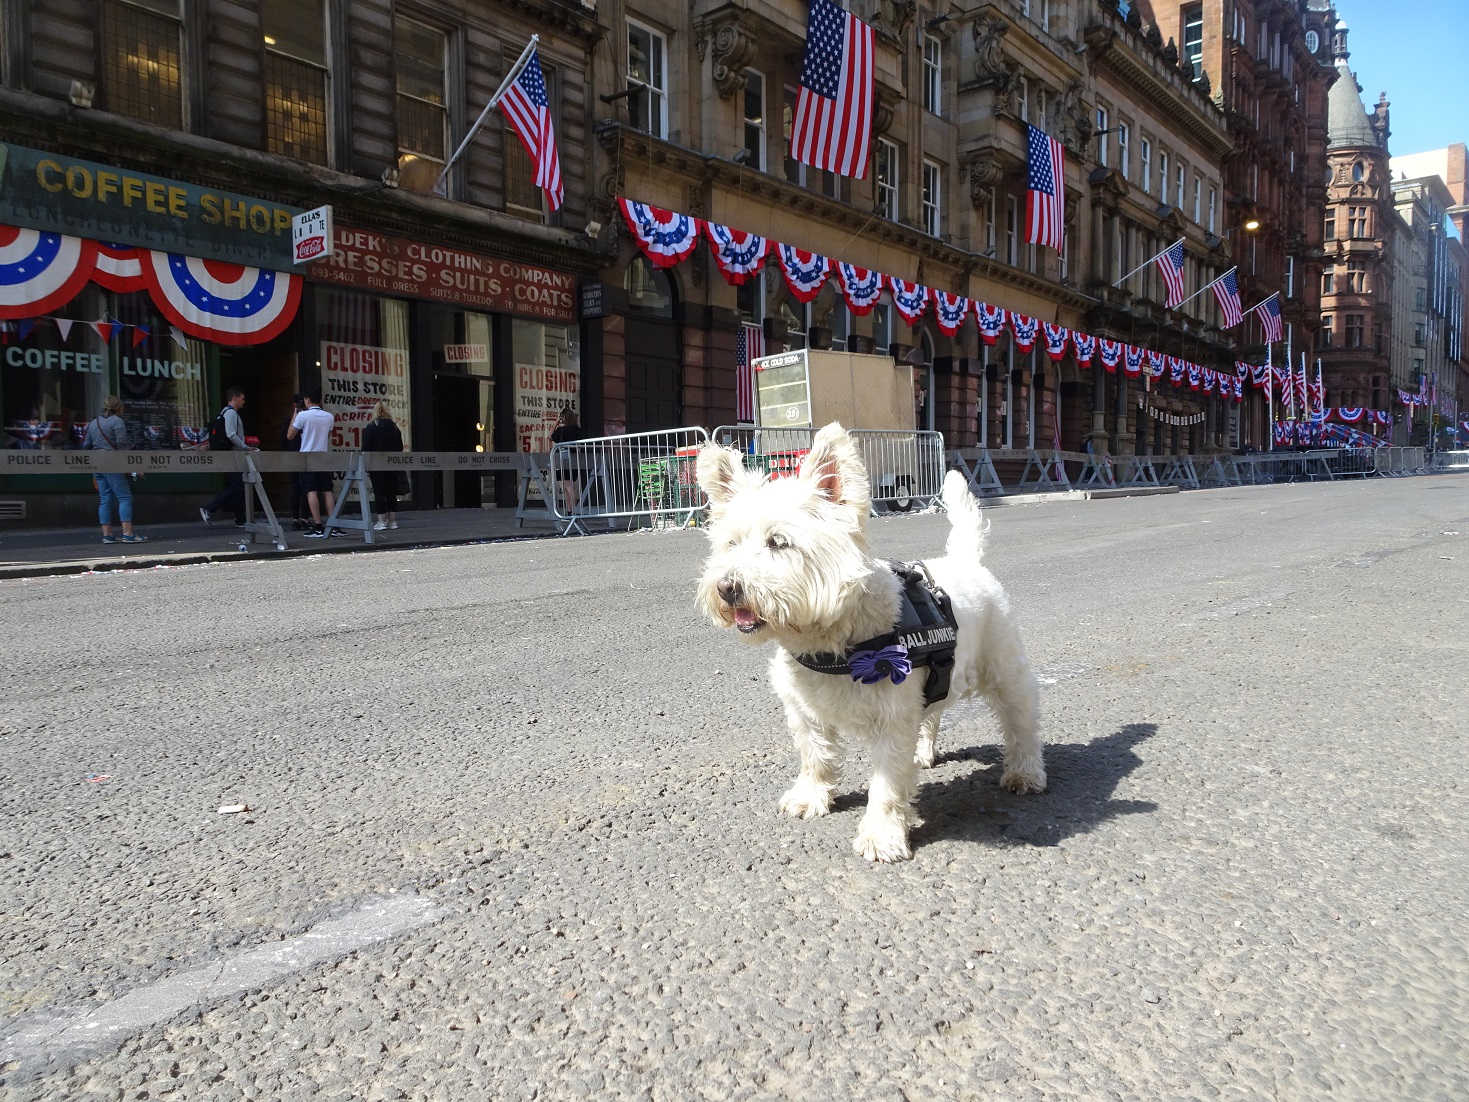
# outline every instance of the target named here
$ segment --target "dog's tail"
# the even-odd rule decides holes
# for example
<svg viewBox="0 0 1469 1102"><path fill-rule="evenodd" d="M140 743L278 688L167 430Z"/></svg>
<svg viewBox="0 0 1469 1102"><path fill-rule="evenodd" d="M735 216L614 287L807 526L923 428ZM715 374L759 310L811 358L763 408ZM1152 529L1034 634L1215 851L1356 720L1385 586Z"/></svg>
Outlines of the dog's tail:
<svg viewBox="0 0 1469 1102"><path fill-rule="evenodd" d="M964 475L957 471L949 471L945 477L942 488L942 500L952 526L946 545L946 554L953 558L978 562L982 555L984 532L984 525L978 501L970 492Z"/></svg>

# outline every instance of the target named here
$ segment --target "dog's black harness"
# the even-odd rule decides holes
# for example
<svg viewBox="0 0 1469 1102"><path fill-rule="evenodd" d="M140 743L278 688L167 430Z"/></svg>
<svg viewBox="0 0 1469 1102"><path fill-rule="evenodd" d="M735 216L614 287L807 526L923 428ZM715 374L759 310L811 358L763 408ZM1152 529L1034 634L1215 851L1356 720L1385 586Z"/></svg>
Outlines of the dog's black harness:
<svg viewBox="0 0 1469 1102"><path fill-rule="evenodd" d="M934 583L922 561L902 563L890 562L886 564L903 583L898 621L889 632L850 646L844 654L792 655L801 666L820 673L850 675L853 680L872 685L889 678L895 685L903 682L915 667L926 666L928 671L924 687L924 705L931 705L948 697L957 639L957 624L948 595Z"/></svg>

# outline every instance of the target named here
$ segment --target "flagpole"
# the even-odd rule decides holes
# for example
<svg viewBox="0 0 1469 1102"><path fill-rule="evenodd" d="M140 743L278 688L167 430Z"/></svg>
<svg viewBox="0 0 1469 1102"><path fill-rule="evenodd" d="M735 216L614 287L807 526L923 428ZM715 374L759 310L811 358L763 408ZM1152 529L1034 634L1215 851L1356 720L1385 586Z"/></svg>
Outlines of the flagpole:
<svg viewBox="0 0 1469 1102"><path fill-rule="evenodd" d="M1270 296L1251 307L1243 312L1242 317L1247 316L1261 307L1273 299L1278 298L1280 292L1275 292Z"/></svg>
<svg viewBox="0 0 1469 1102"><path fill-rule="evenodd" d="M1267 341L1267 394L1269 423L1268 428L1268 451L1273 451L1274 426L1275 422L1273 404L1273 397L1276 386L1272 356L1273 345Z"/></svg>
<svg viewBox="0 0 1469 1102"><path fill-rule="evenodd" d="M1113 288L1119 286L1133 275L1142 270L1175 247L1185 242L1187 238L1181 238L1157 253L1112 284Z"/></svg>
<svg viewBox="0 0 1469 1102"><path fill-rule="evenodd" d="M1179 303L1174 309L1180 309L1189 302L1211 288L1237 270L1237 265L1223 273L1214 280L1202 287L1192 295Z"/></svg>
<svg viewBox="0 0 1469 1102"><path fill-rule="evenodd" d="M508 87L520 74L524 69L539 40L539 34L533 34L522 52L463 139L445 165L435 184L434 193L442 195L446 178L452 167L473 138L490 113L498 104Z"/></svg>

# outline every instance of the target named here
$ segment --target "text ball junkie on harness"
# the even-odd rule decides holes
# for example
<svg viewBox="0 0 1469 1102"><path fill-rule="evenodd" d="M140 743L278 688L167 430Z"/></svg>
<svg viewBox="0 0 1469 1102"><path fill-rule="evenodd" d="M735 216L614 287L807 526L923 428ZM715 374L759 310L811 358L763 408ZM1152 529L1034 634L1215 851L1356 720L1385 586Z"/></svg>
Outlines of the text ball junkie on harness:
<svg viewBox="0 0 1469 1102"><path fill-rule="evenodd" d="M852 679L869 685L888 679L900 685L916 667L926 666L928 671L924 687L924 700L926 707L948 697L957 637L957 624L948 595L934 583L923 563L886 563L903 584L898 622L889 632L850 646L845 654L793 655L797 663L818 673L850 675Z"/></svg>

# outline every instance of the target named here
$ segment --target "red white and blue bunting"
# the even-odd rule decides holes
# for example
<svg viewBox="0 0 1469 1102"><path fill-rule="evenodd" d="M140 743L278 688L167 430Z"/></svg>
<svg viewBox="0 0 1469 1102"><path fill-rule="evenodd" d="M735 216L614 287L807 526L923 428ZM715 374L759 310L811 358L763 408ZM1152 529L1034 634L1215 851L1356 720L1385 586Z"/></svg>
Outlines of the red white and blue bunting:
<svg viewBox="0 0 1469 1102"><path fill-rule="evenodd" d="M1123 361L1124 373L1127 377L1137 377L1141 374L1142 364L1145 354L1145 349L1127 343L1124 347L1124 357Z"/></svg>
<svg viewBox="0 0 1469 1102"><path fill-rule="evenodd" d="M1122 342L1105 338L1098 338L1100 362L1108 373L1115 373L1122 356L1124 346Z"/></svg>
<svg viewBox="0 0 1469 1102"><path fill-rule="evenodd" d="M849 309L855 316L866 316L870 314L882 295L885 283L884 276L875 270L862 268L845 262L836 262L835 268L838 284Z"/></svg>
<svg viewBox="0 0 1469 1102"><path fill-rule="evenodd" d="M926 311L929 300L929 292L927 287L918 283L905 281L896 277L888 276L889 287L895 308L911 327L916 325Z"/></svg>
<svg viewBox="0 0 1469 1102"><path fill-rule="evenodd" d="M77 295L92 277L97 251L96 241L37 230L0 226L0 318L15 319L35 317L64 305Z"/></svg>
<svg viewBox="0 0 1469 1102"><path fill-rule="evenodd" d="M1065 358L1072 331L1067 327L1050 323L1043 323L1045 350L1052 362L1059 362Z"/></svg>
<svg viewBox="0 0 1469 1102"><path fill-rule="evenodd" d="M729 284L739 286L758 274L763 268L769 249L769 242L767 238L711 222L704 222L704 229L709 241L715 262L723 277Z"/></svg>
<svg viewBox="0 0 1469 1102"><path fill-rule="evenodd" d="M1076 362L1081 367L1085 368L1091 366L1095 354L1097 339L1092 335L1072 330L1072 340ZM1112 368L1115 372L1115 358Z"/></svg>
<svg viewBox="0 0 1469 1102"><path fill-rule="evenodd" d="M1037 337L1039 325L1038 319L1010 310L1010 322L1016 351L1022 354L1028 354L1034 347Z"/></svg>
<svg viewBox="0 0 1469 1102"><path fill-rule="evenodd" d="M966 297L935 290L933 296L936 325L943 334L950 337L955 336L966 320L971 308L971 300Z"/></svg>
<svg viewBox="0 0 1469 1102"><path fill-rule="evenodd" d="M1144 349L1147 374L1153 378L1158 378L1163 375L1165 368L1164 354L1151 349Z"/></svg>
<svg viewBox="0 0 1469 1102"><path fill-rule="evenodd" d="M975 310L980 337L985 344L991 346L995 344L1007 321L1007 311L1003 308L990 306L987 302L975 302Z"/></svg>
<svg viewBox="0 0 1469 1102"><path fill-rule="evenodd" d="M777 251L781 269L788 287L795 298L803 304L812 301L818 294L828 278L830 267L828 259L822 255L797 249L785 244L777 244Z"/></svg>
<svg viewBox="0 0 1469 1102"><path fill-rule="evenodd" d="M225 345L251 345L268 341L284 330L293 319L299 304L302 280L289 274L230 263L149 251L142 270L155 305L168 320L194 335Z"/></svg>
<svg viewBox="0 0 1469 1102"><path fill-rule="evenodd" d="M1184 363L1183 365L1186 371L1189 389L1195 391L1200 390L1202 380L1201 377L1201 372L1198 365L1190 363Z"/></svg>
<svg viewBox="0 0 1469 1102"><path fill-rule="evenodd" d="M691 254L700 237L701 219L627 199L620 198L619 206L630 232L644 254L655 267L664 268L673 267Z"/></svg>
<svg viewBox="0 0 1469 1102"><path fill-rule="evenodd" d="M99 242L93 279L98 283L116 292L125 293L146 289L146 282L143 272L143 263L148 250L114 243Z"/></svg>

